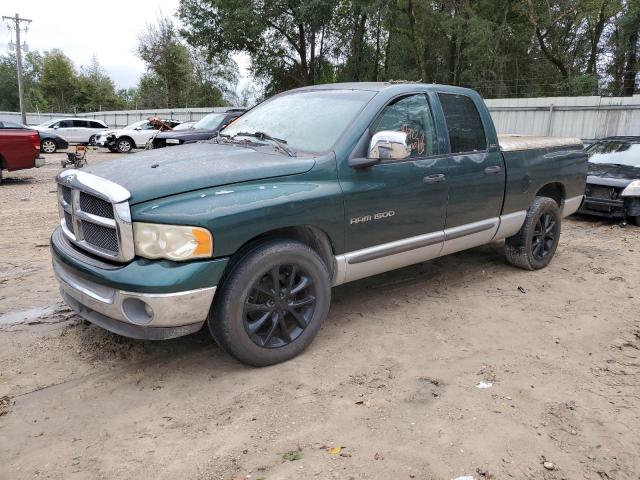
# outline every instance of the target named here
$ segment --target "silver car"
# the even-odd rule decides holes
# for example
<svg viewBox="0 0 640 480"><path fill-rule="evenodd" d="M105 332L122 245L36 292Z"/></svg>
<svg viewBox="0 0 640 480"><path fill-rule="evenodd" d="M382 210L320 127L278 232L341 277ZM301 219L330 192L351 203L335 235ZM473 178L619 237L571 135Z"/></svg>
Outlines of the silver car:
<svg viewBox="0 0 640 480"><path fill-rule="evenodd" d="M64 137L71 143L91 144L95 144L96 135L109 129L105 123L99 120L78 118L61 118L48 121L34 127L36 130L56 133Z"/></svg>

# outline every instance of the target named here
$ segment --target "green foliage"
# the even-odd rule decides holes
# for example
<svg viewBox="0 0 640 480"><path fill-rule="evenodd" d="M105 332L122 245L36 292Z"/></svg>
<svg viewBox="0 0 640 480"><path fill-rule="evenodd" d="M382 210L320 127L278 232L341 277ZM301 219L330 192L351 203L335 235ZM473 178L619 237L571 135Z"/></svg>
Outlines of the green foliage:
<svg viewBox="0 0 640 480"><path fill-rule="evenodd" d="M638 33L640 17L635 13L639 0L235 0L180 0L179 15L184 24L183 35L190 45L201 47L214 56L222 53L243 52L250 56L252 73L262 81L267 95L294 87L332 81L375 81L393 79L415 80L470 86L489 97L591 94L606 93L609 84L619 83L618 92L622 89L622 77L636 79L638 72ZM625 93L630 94L629 83L627 79Z"/></svg>
<svg viewBox="0 0 640 480"><path fill-rule="evenodd" d="M72 111L76 106L75 99L78 87L78 78L72 61L60 50L55 49L44 54L41 76L39 84L45 97L48 99L49 107L58 112L63 112Z"/></svg>
<svg viewBox="0 0 640 480"><path fill-rule="evenodd" d="M140 79L139 96L140 103L149 107L174 107L224 105L223 92L230 94L237 79L237 66L229 57L220 55L214 60L214 56L195 48L190 49L182 43L177 30L172 20L160 16L156 24L148 25L145 33L139 37L138 54L147 66L147 73Z"/></svg>
<svg viewBox="0 0 640 480"><path fill-rule="evenodd" d="M77 103L83 111L91 111L114 110L122 109L126 107L126 103L125 99L117 95L114 84L110 77L106 74L98 62L96 57L93 57L90 64L86 67L82 67L77 79L78 89L76 99Z"/></svg>

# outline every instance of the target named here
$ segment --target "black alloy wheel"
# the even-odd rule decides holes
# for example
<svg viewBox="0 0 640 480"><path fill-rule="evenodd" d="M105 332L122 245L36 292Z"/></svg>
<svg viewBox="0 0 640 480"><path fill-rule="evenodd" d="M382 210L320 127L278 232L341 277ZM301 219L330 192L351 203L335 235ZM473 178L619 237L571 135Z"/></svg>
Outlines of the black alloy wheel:
<svg viewBox="0 0 640 480"><path fill-rule="evenodd" d="M244 309L244 327L251 340L258 346L266 348L276 348L286 346L298 338L307 327L315 311L316 301L315 287L311 278L298 264L281 264L274 267L255 282L246 301Z"/></svg>
<svg viewBox="0 0 640 480"><path fill-rule="evenodd" d="M559 205L555 200L548 197L536 196L527 212L524 222L520 230L514 235L505 240L505 253L508 262L515 266L528 270L536 270L546 267L554 256L558 245L561 233L561 223L562 217Z"/></svg>
<svg viewBox="0 0 640 480"><path fill-rule="evenodd" d="M234 264L217 289L207 322L214 339L229 354L244 363L255 366L265 366L287 361L299 354L311 343L320 330L327 316L331 302L331 277L327 265L317 251L305 244L292 239L274 239L258 243L240 251L232 258Z"/></svg>
<svg viewBox="0 0 640 480"><path fill-rule="evenodd" d="M535 226L532 241L532 253L535 259L542 262L554 249L555 240L557 235L558 224L551 213L544 213L538 220Z"/></svg>

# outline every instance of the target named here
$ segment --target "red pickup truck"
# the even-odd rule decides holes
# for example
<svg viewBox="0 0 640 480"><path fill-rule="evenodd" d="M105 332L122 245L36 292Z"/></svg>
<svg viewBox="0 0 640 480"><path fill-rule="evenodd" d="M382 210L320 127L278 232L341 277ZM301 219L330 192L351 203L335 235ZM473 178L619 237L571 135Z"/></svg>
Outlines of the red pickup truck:
<svg viewBox="0 0 640 480"><path fill-rule="evenodd" d="M44 159L39 157L40 151L40 139L37 131L23 126L14 122L0 121L0 183L2 180L2 170L12 171L37 167L44 165Z"/></svg>

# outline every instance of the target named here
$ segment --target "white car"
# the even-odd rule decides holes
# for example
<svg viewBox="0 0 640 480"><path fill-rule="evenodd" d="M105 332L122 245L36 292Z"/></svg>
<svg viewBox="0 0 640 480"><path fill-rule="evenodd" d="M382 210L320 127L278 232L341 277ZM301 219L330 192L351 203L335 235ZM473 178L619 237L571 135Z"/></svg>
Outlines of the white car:
<svg viewBox="0 0 640 480"><path fill-rule="evenodd" d="M71 143L90 144L94 144L97 135L108 130L108 126L103 122L99 120L76 118L61 118L48 121L34 127L36 130L49 133L55 133L65 138Z"/></svg>
<svg viewBox="0 0 640 480"><path fill-rule="evenodd" d="M144 148L149 141L160 131L157 126L146 120L141 120L125 127L122 129L110 130L103 132L96 137L96 145L105 147L114 152L127 153L136 148ZM163 122L173 128L181 123L174 120L163 120Z"/></svg>

